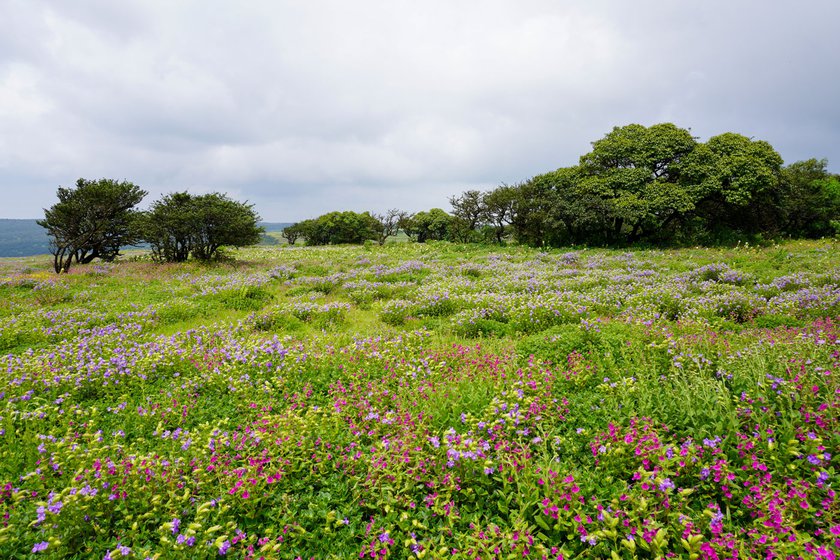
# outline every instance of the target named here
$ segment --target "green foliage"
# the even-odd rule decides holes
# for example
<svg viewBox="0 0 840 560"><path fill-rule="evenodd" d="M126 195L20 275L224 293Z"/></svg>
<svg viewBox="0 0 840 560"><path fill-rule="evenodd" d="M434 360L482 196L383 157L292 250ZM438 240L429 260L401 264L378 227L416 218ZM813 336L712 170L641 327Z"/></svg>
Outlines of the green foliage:
<svg viewBox="0 0 840 560"><path fill-rule="evenodd" d="M227 308L240 311L251 311L261 309L266 303L272 299L272 295L265 288L256 286L243 286L238 289L222 291L216 296L222 303Z"/></svg>
<svg viewBox="0 0 840 560"><path fill-rule="evenodd" d="M379 245L384 245L388 238L396 236L408 217L408 213L397 209L389 209L383 214L373 214L372 216L378 222L375 228L376 234L376 239Z"/></svg>
<svg viewBox="0 0 840 560"><path fill-rule="evenodd" d="M361 244L368 240L377 238L381 229L381 223L368 212L360 213L349 211L336 211L325 214L314 219L305 220L294 225L293 232L299 232L299 236L305 239L308 246L309 245Z"/></svg>
<svg viewBox="0 0 840 560"><path fill-rule="evenodd" d="M778 233L780 207L778 203L782 159L768 142L756 141L735 133L725 133L711 138L704 144L699 145L686 160L683 170L683 184L698 196L695 214L707 228L713 231L728 230L747 233L766 232L772 234Z"/></svg>
<svg viewBox="0 0 840 560"><path fill-rule="evenodd" d="M105 179L93 181L79 178L74 188L59 187L57 193L60 202L45 210L45 218L36 222L46 229L50 240L50 248L54 258L54 269L56 273L68 271L73 261L84 264L98 258L108 262L118 257L121 247L138 243L141 237L136 224L137 213L134 209L143 199L147 193L131 182Z"/></svg>
<svg viewBox="0 0 840 560"><path fill-rule="evenodd" d="M840 261L836 240L786 242L772 247L556 251L515 246L495 249L446 243L236 250L232 263L176 263L160 266L139 258L54 277L43 260L0 262L0 338L4 399L0 420L0 551L1 557L320 558L492 558L498 556L565 558L813 557L816 550L832 550L840 520L834 482L840 469L836 370L840 337L836 316ZM709 311L745 300L750 305L742 324ZM329 296L311 288L329 283Z"/></svg>
<svg viewBox="0 0 840 560"><path fill-rule="evenodd" d="M304 228L301 223L296 223L291 225L284 228L281 232L281 236L286 239L289 245L294 245L298 239L302 237L304 232Z"/></svg>
<svg viewBox="0 0 840 560"><path fill-rule="evenodd" d="M782 159L769 143L729 132L715 136L700 144L689 131L667 122L646 127L636 123L616 128L592 144L592 150L581 157L578 165L540 174L515 186L503 185L485 193L471 189L449 199L454 211L448 226L448 239L460 242L491 241L502 244L509 233L520 243L533 246L663 244L724 244L748 241L758 242L781 235L819 237L840 232L840 179L827 173L825 160L810 160L782 168ZM406 230L420 241L428 237L423 226ZM419 225L430 219L422 212L416 216Z"/></svg>
<svg viewBox="0 0 840 560"><path fill-rule="evenodd" d="M434 208L428 211L421 211L408 218L404 222L403 229L410 238L417 242L422 243L427 241L447 239L454 218L441 209Z"/></svg>
<svg viewBox="0 0 840 560"><path fill-rule="evenodd" d="M197 196L182 192L168 195L153 204L151 209L142 216L141 225L144 239L149 242L155 259L164 262L182 262L191 256L197 260L208 261L219 256L222 246L240 247L259 243L263 230L258 226L259 218L252 205L231 200L226 195L215 193Z"/></svg>
<svg viewBox="0 0 840 560"><path fill-rule="evenodd" d="M840 179L827 173L827 160L811 159L794 163L782 169L781 192L780 202L784 233L797 237L801 236L815 238L836 233L833 223L840 217Z"/></svg>

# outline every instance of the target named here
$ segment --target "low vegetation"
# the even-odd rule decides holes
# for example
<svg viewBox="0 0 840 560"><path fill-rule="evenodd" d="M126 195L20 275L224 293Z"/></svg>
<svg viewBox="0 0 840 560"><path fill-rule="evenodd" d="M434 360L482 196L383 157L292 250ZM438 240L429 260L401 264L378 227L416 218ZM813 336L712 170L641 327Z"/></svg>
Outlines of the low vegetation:
<svg viewBox="0 0 840 560"><path fill-rule="evenodd" d="M837 494L840 440L840 249L836 241L799 241L764 247L663 250L545 250L436 242L334 247L268 247L231 250L232 260L160 264L141 251L110 263L80 264L57 276L46 259L0 260L0 340L3 407L0 411L0 557L253 558L834 558L840 551L840 511Z"/></svg>

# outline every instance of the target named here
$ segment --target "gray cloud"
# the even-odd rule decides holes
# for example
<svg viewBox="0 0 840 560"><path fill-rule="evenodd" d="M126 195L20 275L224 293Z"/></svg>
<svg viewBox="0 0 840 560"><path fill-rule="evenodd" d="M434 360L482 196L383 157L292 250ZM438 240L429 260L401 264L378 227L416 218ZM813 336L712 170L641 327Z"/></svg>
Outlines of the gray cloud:
<svg viewBox="0 0 840 560"><path fill-rule="evenodd" d="M828 157L832 171L840 169L840 64L832 44L834 22L840 20L840 5L830 0L807 3L743 1L674 2L438 1L372 1L252 2L235 6L225 2L105 1L62 2L11 0L0 5L0 186L5 202L1 217L36 217L54 201L55 188L81 176L127 178L157 195L175 190L220 190L253 202L266 220L296 220L332 210L447 207L447 197L465 189L513 182L573 162L614 125L671 121L703 138L730 130L770 141L788 162L811 157Z"/></svg>

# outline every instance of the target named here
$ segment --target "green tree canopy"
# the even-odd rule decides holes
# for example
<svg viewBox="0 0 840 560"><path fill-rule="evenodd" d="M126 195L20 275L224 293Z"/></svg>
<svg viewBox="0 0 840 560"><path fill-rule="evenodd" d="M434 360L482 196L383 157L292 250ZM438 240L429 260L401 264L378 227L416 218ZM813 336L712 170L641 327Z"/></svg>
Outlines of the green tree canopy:
<svg viewBox="0 0 840 560"><path fill-rule="evenodd" d="M482 199L483 211L482 213L487 222L492 226L494 235L496 242L501 244L508 230L509 226L515 221L517 205L517 187L504 184L490 191L483 194Z"/></svg>
<svg viewBox="0 0 840 560"><path fill-rule="evenodd" d="M50 239L51 250L54 256L54 268L56 272L67 271L73 260L79 263L88 263L97 257L108 262L119 256L120 247L138 244L140 236L136 223L138 212L134 209L148 193L130 182L103 178L95 181L79 178L74 188L59 187L57 191L59 202L45 210L45 218L36 222L46 229Z"/></svg>
<svg viewBox="0 0 840 560"><path fill-rule="evenodd" d="M581 181L579 194L597 205L608 225L603 231L607 242L634 241L661 230L672 221L693 209L696 195L679 182L683 160L695 150L696 142L689 132L670 123L665 123L646 127L636 124L615 128L602 139L593 143L592 151L580 158Z"/></svg>
<svg viewBox="0 0 840 560"><path fill-rule="evenodd" d="M289 245L294 245L299 238L303 237L304 229L300 222L286 227L281 231L281 237L287 240Z"/></svg>
<svg viewBox="0 0 840 560"><path fill-rule="evenodd" d="M314 219L305 220L294 225L300 230L300 234L306 241L307 245L356 244L360 244L367 240L379 239L381 228L379 220L367 212L359 213L351 211L335 211L320 216Z"/></svg>
<svg viewBox="0 0 840 560"><path fill-rule="evenodd" d="M781 222L780 190L782 158L768 142L751 139L739 134L729 132L712 137L705 144L700 144L685 161L681 181L684 187L693 193L697 200L694 214L706 229L713 231L736 231L746 233L778 233Z"/></svg>
<svg viewBox="0 0 840 560"><path fill-rule="evenodd" d="M783 229L786 234L793 236L817 237L839 233L838 228L840 217L840 178L827 172L827 160L812 159L794 163L782 169L781 178L781 201Z"/></svg>
<svg viewBox="0 0 840 560"><path fill-rule="evenodd" d="M220 193L197 195L182 192L168 195L153 204L142 220L143 238L151 244L153 253L157 260L168 262L184 261L190 256L199 260L209 260L217 256L219 249L224 246L245 246L259 243L263 229L258 226L259 218L252 205L232 200Z"/></svg>
<svg viewBox="0 0 840 560"><path fill-rule="evenodd" d="M453 217L440 208L432 208L431 210L418 212L406 220L403 228L407 235L413 240L421 243L432 240L443 240L447 238Z"/></svg>

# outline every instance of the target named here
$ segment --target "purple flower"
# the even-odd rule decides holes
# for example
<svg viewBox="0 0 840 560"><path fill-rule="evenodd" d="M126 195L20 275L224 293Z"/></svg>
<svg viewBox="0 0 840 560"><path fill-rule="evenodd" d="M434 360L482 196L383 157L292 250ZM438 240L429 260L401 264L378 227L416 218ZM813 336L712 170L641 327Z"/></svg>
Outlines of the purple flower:
<svg viewBox="0 0 840 560"><path fill-rule="evenodd" d="M382 532L384 533L380 534L378 538L381 543L386 543L390 542L390 537L388 532Z"/></svg>
<svg viewBox="0 0 840 560"><path fill-rule="evenodd" d="M226 540L220 545L219 550L219 555L225 555L229 549L230 549L231 545L229 540Z"/></svg>
<svg viewBox="0 0 840 560"><path fill-rule="evenodd" d="M674 483L668 478L665 478L659 485L659 489L664 492L675 487Z"/></svg>
<svg viewBox="0 0 840 560"><path fill-rule="evenodd" d="M32 549L31 553L36 553L44 551L48 548L48 544L50 544L46 541L42 541L42 542L35 544Z"/></svg>
<svg viewBox="0 0 840 560"><path fill-rule="evenodd" d="M178 533L180 529L181 522L179 518L174 518L172 522L172 533L173 535Z"/></svg>
<svg viewBox="0 0 840 560"><path fill-rule="evenodd" d="M59 514L63 506L63 503L59 501L60 502L50 503L48 505L47 510L54 514Z"/></svg>
<svg viewBox="0 0 840 560"><path fill-rule="evenodd" d="M128 547L123 545L121 545L117 547L117 551L119 551L122 556L128 556L132 550Z"/></svg>

